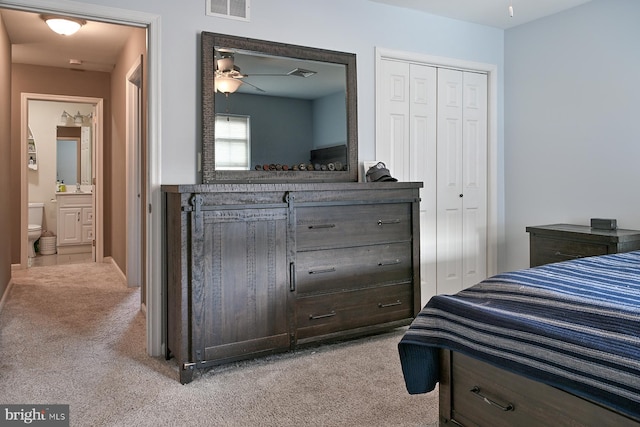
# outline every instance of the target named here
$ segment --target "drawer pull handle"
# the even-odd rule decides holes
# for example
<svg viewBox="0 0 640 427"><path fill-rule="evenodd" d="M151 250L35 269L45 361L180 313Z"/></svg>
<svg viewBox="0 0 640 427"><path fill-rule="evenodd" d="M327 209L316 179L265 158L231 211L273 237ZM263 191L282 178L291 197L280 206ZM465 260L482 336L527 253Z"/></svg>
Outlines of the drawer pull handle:
<svg viewBox="0 0 640 427"><path fill-rule="evenodd" d="M554 253L556 254L554 255L559 256L566 258L580 258L584 256L585 255L570 254L566 254L559 251L558 251Z"/></svg>
<svg viewBox="0 0 640 427"><path fill-rule="evenodd" d="M393 260L384 260L379 262L378 265L379 266L384 266L400 264L400 259L397 259Z"/></svg>
<svg viewBox="0 0 640 427"><path fill-rule="evenodd" d="M334 272L336 271L335 267L330 267L328 268L312 270L309 270L309 274L318 274Z"/></svg>
<svg viewBox="0 0 640 427"><path fill-rule="evenodd" d="M334 311L331 312L326 314L320 315L309 315L309 319L311 320L315 320L332 317L336 315L336 312Z"/></svg>
<svg viewBox="0 0 640 427"><path fill-rule="evenodd" d="M400 219L395 219L383 220L379 219L377 223L379 226L391 224L398 224L401 222Z"/></svg>
<svg viewBox="0 0 640 427"><path fill-rule="evenodd" d="M335 228L335 224L318 224L314 225L309 225L308 228L311 229L320 229L331 228Z"/></svg>
<svg viewBox="0 0 640 427"><path fill-rule="evenodd" d="M384 308L401 305L403 303L399 300L398 300L395 302L386 304L380 303L378 305L379 308Z"/></svg>
<svg viewBox="0 0 640 427"><path fill-rule="evenodd" d="M482 394L480 389L478 386L474 386L470 390L474 395L481 399L486 403L492 406L494 406L505 412L514 411L515 409L514 405L510 403L507 403L506 406L499 403L489 398Z"/></svg>
<svg viewBox="0 0 640 427"><path fill-rule="evenodd" d="M289 267L290 281L290 291L293 292L296 290L295 270L295 263L291 262Z"/></svg>

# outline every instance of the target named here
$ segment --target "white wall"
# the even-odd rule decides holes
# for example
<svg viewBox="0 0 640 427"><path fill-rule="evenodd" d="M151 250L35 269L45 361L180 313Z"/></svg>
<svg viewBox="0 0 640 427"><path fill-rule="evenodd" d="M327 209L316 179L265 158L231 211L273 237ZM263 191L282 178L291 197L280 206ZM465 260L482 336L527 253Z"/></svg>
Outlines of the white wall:
<svg viewBox="0 0 640 427"><path fill-rule="evenodd" d="M506 270L527 267L529 252L526 226L556 223L572 223L588 225L591 217L617 218L620 228L640 229L640 168L637 163L640 158L640 86L636 81L640 73L640 2L636 0L596 0L579 7L505 32L505 111L506 245L504 266Z"/></svg>

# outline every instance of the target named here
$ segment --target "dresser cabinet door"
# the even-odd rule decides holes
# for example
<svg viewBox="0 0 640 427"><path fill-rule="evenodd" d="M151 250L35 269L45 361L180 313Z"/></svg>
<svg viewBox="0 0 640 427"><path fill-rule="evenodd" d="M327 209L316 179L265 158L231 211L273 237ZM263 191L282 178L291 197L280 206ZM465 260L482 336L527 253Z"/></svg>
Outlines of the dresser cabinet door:
<svg viewBox="0 0 640 427"><path fill-rule="evenodd" d="M193 290L192 300L195 335L200 334L203 354L195 355L196 360L222 360L289 347L287 311L288 286L286 248L287 209L244 209L208 211L203 212L203 256L201 260L202 285Z"/></svg>

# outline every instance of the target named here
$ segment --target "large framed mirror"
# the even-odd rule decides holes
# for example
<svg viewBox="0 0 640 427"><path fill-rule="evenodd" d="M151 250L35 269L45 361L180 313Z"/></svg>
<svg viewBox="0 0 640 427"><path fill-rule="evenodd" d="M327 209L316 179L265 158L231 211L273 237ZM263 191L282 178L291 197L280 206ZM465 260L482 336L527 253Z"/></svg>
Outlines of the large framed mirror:
<svg viewBox="0 0 640 427"><path fill-rule="evenodd" d="M202 171L204 184L222 181L255 182L341 182L358 180L356 58L354 54L205 32L201 34L202 98Z"/></svg>

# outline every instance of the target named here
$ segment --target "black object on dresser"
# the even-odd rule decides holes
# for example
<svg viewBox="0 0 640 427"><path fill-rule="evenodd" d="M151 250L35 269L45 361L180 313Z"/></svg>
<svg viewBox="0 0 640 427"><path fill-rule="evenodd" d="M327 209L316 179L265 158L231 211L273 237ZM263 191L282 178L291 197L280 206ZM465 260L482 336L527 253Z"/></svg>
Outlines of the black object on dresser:
<svg viewBox="0 0 640 427"><path fill-rule="evenodd" d="M291 350L303 344L324 340L349 338L410 323L421 307L420 296L419 183L287 183L253 184L237 183L163 186L165 200L167 275L167 358L174 357L178 364L181 383L191 382L195 370L267 354Z"/></svg>
<svg viewBox="0 0 640 427"><path fill-rule="evenodd" d="M526 227L526 231L530 234L530 263L531 267L578 258L626 252L640 249L640 230L632 230L622 229L608 230L598 229L587 226L568 224L551 224L553 225L533 226Z"/></svg>

